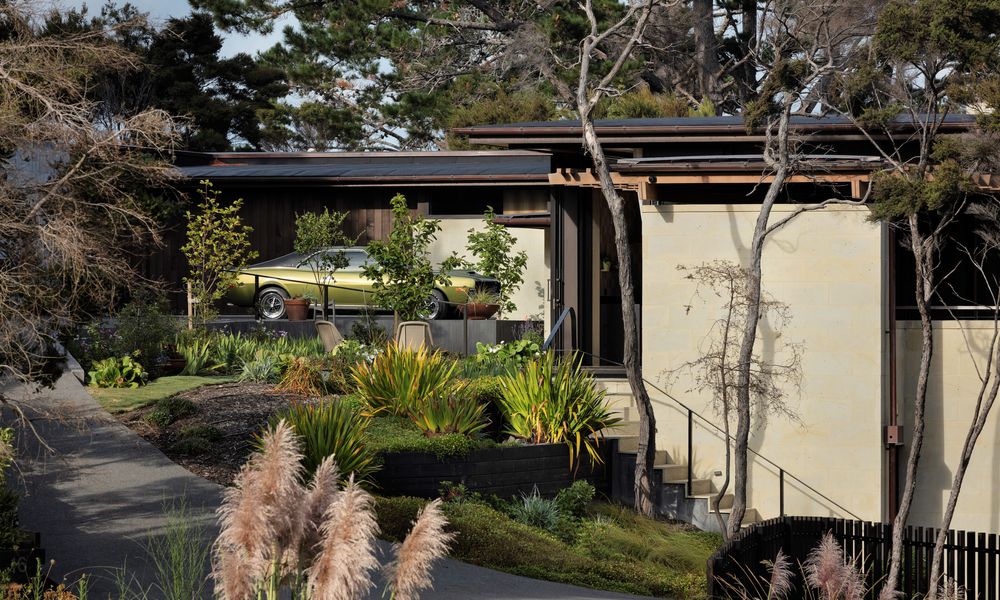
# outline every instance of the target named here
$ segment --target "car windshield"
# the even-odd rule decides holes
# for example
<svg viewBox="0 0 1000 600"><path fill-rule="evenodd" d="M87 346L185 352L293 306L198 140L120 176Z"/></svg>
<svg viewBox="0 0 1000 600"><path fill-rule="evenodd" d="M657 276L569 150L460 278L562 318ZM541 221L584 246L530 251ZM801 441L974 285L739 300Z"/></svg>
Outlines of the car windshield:
<svg viewBox="0 0 1000 600"><path fill-rule="evenodd" d="M303 260L303 255L294 252L284 255L262 262L251 265L249 268L289 267L297 267Z"/></svg>
<svg viewBox="0 0 1000 600"><path fill-rule="evenodd" d="M332 256L339 252L343 252L348 261L348 265L343 269L348 270L360 270L367 262L368 256L366 251L359 249L333 249L322 250L312 255L308 258L304 258L300 255L295 255L299 259L296 267L301 268L309 269L313 257L319 257L324 254Z"/></svg>

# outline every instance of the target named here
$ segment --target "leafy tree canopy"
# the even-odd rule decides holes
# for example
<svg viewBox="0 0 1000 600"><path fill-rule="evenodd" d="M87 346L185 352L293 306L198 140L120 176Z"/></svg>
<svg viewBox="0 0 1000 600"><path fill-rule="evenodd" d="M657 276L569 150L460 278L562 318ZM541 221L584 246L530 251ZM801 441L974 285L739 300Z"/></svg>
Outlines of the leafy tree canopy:
<svg viewBox="0 0 1000 600"><path fill-rule="evenodd" d="M90 17L86 8L64 12L52 12L47 16L44 29L49 35L88 31L105 31L120 46L138 56L143 63L143 67L126 73L114 68L104 70L90 93L103 107L100 117L113 127L114 120L150 108L159 108L184 119L182 130L182 147L199 151L223 151L236 149L263 149L265 132L258 113L272 110L275 102L288 94L284 73L279 68L265 64L244 53L228 58L221 57L222 39L215 29L211 17L205 13L195 13L185 18L170 19L160 30L153 27L131 3L118 7L109 2L97 16Z"/></svg>

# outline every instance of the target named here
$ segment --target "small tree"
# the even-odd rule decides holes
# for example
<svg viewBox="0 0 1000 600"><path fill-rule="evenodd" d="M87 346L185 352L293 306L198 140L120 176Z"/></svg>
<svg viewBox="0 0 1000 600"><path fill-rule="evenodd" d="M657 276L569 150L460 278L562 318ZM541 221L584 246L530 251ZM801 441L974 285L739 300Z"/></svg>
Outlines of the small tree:
<svg viewBox="0 0 1000 600"><path fill-rule="evenodd" d="M476 262L467 261L466 266L484 275L497 279L500 283L500 297L501 313L513 313L518 308L511 298L524 281L523 276L528 257L525 251L514 253L513 247L517 240L505 226L494 222L495 214L494 209L488 206L483 217L484 226L481 230L469 229L467 249L475 256Z"/></svg>
<svg viewBox="0 0 1000 600"><path fill-rule="evenodd" d="M370 260L362 269L364 276L372 282L373 300L376 305L389 309L405 320L418 319L425 310L436 284L447 285L450 281L445 272L458 268L462 262L454 255L446 258L436 272L430 259L428 247L436 238L436 233L441 229L439 220L427 219L421 215L414 216L410 214L405 196L398 194L391 199L391 207L393 215L393 228L387 240L370 242L368 249Z"/></svg>
<svg viewBox="0 0 1000 600"><path fill-rule="evenodd" d="M332 213L325 207L323 213L309 212L296 216L296 236L293 247L296 252L305 256L305 262L309 267L316 283L316 289L320 290L326 277L333 281L334 272L348 265L347 255L341 250L324 253L325 249L336 246L349 246L356 242L343 232L343 224L349 213L336 211ZM310 293L305 295L313 301L323 301L323 295L320 291L320 297L312 298ZM325 319L327 307L324 302L322 310Z"/></svg>
<svg viewBox="0 0 1000 600"><path fill-rule="evenodd" d="M692 388L687 392L707 392L713 395L713 407L722 418L726 457L725 479L715 496L714 511L725 540L730 540L732 534L722 516L720 505L729 488L732 477L732 447L731 422L735 407L734 402L738 394L739 356L745 324L750 308L749 297L752 291L747 271L739 264L730 261L718 260L693 267L679 265L677 269L688 272L687 278L696 284L696 296L706 287L721 302L722 316L715 320L699 349L700 357L681 365L669 375L685 370L692 373ZM763 293L759 299L761 320L768 320L777 347L771 356L778 355L784 357L780 363L758 351L751 355L749 388L755 426L762 426L770 414L784 415L796 422L800 419L788 404L784 385L790 384L797 389L801 386L801 367L802 343L788 342L781 333L791 321L791 310L787 305ZM690 313L693 305L687 305L686 312Z"/></svg>
<svg viewBox="0 0 1000 600"><path fill-rule="evenodd" d="M185 213L188 220L187 242L181 249L189 263L190 275L183 280L191 287L195 316L202 324L217 314L213 306L237 280L237 272L244 269L252 259L257 258L258 253L250 248L251 244L249 236L253 228L244 224L239 214L243 199L238 199L228 206L224 206L219 203L220 192L214 189L210 180L202 180L199 192L202 198L197 214Z"/></svg>

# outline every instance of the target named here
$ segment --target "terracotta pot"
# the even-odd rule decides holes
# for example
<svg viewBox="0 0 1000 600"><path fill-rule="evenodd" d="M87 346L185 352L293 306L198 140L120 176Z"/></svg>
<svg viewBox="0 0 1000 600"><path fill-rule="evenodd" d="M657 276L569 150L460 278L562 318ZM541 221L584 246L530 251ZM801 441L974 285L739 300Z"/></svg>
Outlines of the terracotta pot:
<svg viewBox="0 0 1000 600"><path fill-rule="evenodd" d="M284 303L287 319L291 321L299 321L306 320L308 315L309 301L301 298L296 298L292 299L286 299Z"/></svg>
<svg viewBox="0 0 1000 600"><path fill-rule="evenodd" d="M465 312L468 311L468 318L471 320L485 320L497 313L500 308L499 304L471 303L467 304L459 304L458 307L461 312Z"/></svg>

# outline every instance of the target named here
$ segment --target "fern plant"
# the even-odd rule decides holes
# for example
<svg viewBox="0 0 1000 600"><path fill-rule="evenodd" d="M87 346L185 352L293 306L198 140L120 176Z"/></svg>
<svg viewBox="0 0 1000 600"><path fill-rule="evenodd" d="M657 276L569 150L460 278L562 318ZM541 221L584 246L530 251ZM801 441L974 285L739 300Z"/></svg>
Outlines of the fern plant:
<svg viewBox="0 0 1000 600"><path fill-rule="evenodd" d="M508 434L531 443L565 443L569 448L571 465L576 466L582 451L586 452L595 463L603 462L597 450L604 430L617 424L621 420L613 416L605 401L605 392L596 388L591 377L582 370L580 357L573 357L558 362L554 352L548 352L539 358L526 364L523 369L500 378L502 393L498 401L508 423Z"/></svg>

